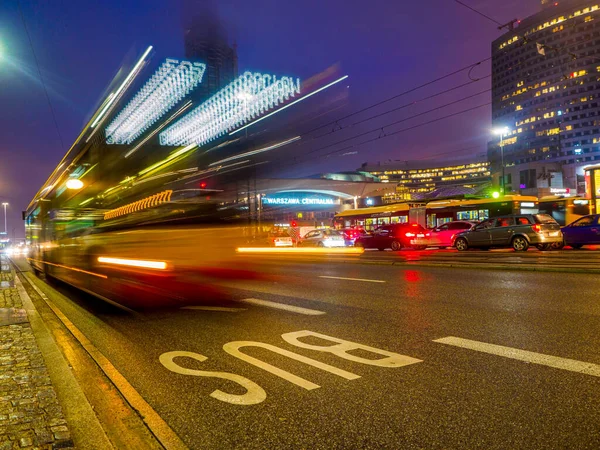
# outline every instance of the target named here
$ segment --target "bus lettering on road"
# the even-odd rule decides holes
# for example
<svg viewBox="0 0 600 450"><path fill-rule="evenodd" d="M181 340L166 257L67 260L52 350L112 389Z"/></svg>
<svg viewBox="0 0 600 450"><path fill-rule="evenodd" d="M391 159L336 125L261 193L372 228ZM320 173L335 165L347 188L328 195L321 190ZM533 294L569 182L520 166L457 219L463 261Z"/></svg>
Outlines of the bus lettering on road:
<svg viewBox="0 0 600 450"><path fill-rule="evenodd" d="M315 351L330 353L352 362L386 368L396 368L422 362L422 360L357 343L306 330L281 334L281 336L286 342L294 346ZM358 379L360 376L350 372L270 344L252 341L233 341L223 345L224 351L232 356L255 366L307 390L314 390L321 386L310 381L242 352L240 348L249 347L261 348L333 374L348 380ZM190 358L200 362L207 361L207 357L197 353L185 351L172 351L161 354L159 360L164 367L173 372L184 375L218 378L235 382L247 390L245 394L230 394L220 390L213 391L209 396L224 402L237 405L252 405L260 403L266 399L267 395L263 388L254 382L240 375L224 372L205 371L187 368L175 362L175 358ZM319 345L302 342L302 338L315 338L333 343L333 345ZM356 350L365 351L381 357L376 359L362 357L349 353Z"/></svg>
<svg viewBox="0 0 600 450"><path fill-rule="evenodd" d="M245 388L247 392L241 395L235 394L230 394L217 389L209 395L218 400L229 403L239 405L253 405L263 402L267 396L265 391L257 384L245 377L235 374L223 372L204 371L182 367L173 360L177 358L185 357L194 359L200 362L207 361L207 357L197 353L184 351L174 351L163 353L159 358L161 364L168 369L178 374L205 377L211 377L223 379L235 382Z"/></svg>
<svg viewBox="0 0 600 450"><path fill-rule="evenodd" d="M282 338L290 344L299 347L312 350L331 353L342 358L355 362L374 366L391 368L400 367L421 362L422 360L360 344L345 340L306 330L293 332L282 334ZM304 343L298 339L310 337L337 343L333 345L324 346ZM384 358L376 359L369 359L360 357L349 353L354 350L361 350L384 356Z"/></svg>
<svg viewBox="0 0 600 450"><path fill-rule="evenodd" d="M265 370L307 390L312 390L320 387L320 386L293 374L251 356L244 354L239 349L243 347L256 347L263 348L306 364L334 374L349 380L360 378L360 376L321 362L272 345L258 342L246 341L234 341L224 345L223 348L227 353L235 357Z"/></svg>

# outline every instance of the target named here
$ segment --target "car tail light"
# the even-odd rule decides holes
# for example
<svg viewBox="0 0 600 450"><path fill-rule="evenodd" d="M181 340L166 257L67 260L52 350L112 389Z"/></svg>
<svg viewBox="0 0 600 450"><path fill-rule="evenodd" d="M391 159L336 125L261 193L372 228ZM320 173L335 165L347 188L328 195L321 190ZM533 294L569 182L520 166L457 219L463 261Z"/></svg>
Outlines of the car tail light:
<svg viewBox="0 0 600 450"><path fill-rule="evenodd" d="M532 225L532 228L534 232L539 233L541 232L541 225L537 224L533 224L535 225Z"/></svg>
<svg viewBox="0 0 600 450"><path fill-rule="evenodd" d="M426 237L430 237L431 235L431 233L426 233L425 235Z"/></svg>
<svg viewBox="0 0 600 450"><path fill-rule="evenodd" d="M412 233L409 232L404 235L407 237L414 237L415 235L416 234Z"/></svg>

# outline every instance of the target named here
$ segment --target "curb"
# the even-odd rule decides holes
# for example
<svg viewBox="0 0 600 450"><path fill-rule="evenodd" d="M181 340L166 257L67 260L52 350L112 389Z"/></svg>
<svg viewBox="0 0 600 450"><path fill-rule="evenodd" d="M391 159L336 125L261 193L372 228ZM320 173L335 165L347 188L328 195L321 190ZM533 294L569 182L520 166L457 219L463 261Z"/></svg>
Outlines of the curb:
<svg viewBox="0 0 600 450"><path fill-rule="evenodd" d="M82 349L113 386L114 390L122 397L143 425L144 429L153 437L153 441L161 448L169 450L184 450L189 449L179 437L153 409L114 366L109 361L62 312L30 278L36 279L33 275L21 274L46 304L57 319L68 331ZM79 448L99 448L92 445L86 445ZM123 448L141 448L128 446ZM144 448L155 448L154 446ZM111 445L111 449L116 447Z"/></svg>
<svg viewBox="0 0 600 450"><path fill-rule="evenodd" d="M70 367L62 354L50 332L26 291L19 273L15 270L15 284L27 313L31 327L40 351L46 363L47 369L72 435L73 441L76 447L90 449L114 449L110 442L72 372Z"/></svg>

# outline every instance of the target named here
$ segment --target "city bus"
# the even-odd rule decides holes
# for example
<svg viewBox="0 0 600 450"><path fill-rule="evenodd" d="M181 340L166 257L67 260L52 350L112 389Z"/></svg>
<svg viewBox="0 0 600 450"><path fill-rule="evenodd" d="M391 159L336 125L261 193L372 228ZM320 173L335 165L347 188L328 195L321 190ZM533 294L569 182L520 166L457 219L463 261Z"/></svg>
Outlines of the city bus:
<svg viewBox="0 0 600 450"><path fill-rule="evenodd" d="M361 228L367 231L371 231L383 225L412 222L417 223L421 222L418 215L418 208L423 206L425 203L397 203L380 206L346 210L335 215L334 220L334 226L337 228Z"/></svg>
<svg viewBox="0 0 600 450"><path fill-rule="evenodd" d="M546 196L539 199L539 209L540 213L551 215L561 226L565 226L586 215L590 215L590 202L587 198L580 197Z"/></svg>
<svg viewBox="0 0 600 450"><path fill-rule="evenodd" d="M530 196L508 195L495 199L488 198L480 199L457 199L437 200L427 203L426 207L426 218L427 228L434 228L444 223L456 220L473 221L478 222L493 217L511 214L535 214L539 212L538 205L538 198Z"/></svg>

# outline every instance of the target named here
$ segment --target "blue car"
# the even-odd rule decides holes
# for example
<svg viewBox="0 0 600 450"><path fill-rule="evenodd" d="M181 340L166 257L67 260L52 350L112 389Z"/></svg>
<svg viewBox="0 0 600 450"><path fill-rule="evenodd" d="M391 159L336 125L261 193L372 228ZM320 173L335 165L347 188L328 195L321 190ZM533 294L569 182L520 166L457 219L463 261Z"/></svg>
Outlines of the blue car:
<svg viewBox="0 0 600 450"><path fill-rule="evenodd" d="M594 215L587 215L562 228L562 231L564 239L564 244L573 248L574 249L579 249L584 245L600 244L600 214Z"/></svg>

